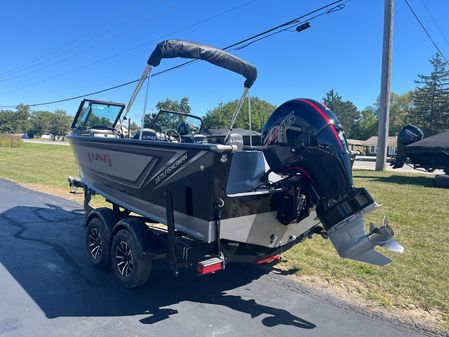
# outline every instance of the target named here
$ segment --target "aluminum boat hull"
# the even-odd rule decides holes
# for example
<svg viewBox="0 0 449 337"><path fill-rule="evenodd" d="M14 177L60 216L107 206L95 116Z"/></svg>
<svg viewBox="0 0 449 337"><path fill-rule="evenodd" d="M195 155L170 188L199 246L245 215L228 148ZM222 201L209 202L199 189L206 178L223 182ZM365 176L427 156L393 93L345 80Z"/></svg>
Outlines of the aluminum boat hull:
<svg viewBox="0 0 449 337"><path fill-rule="evenodd" d="M218 213L216 205L218 200L224 201L220 216L220 239L252 244L273 248L287 244L319 224L315 211L311 211L309 216L298 223L286 225L280 223L276 218L277 209L273 202L274 194L269 191L238 193L238 187L231 188L227 182L234 176L246 170L245 177L254 177L260 174L261 167L250 163L263 161L263 153L259 151L243 151L235 152L233 146L214 144L192 144L113 138L105 138L70 135L68 139L72 147L80 168L81 179L87 187L115 204L159 222L166 223L165 192L170 190L174 197L175 224L177 229L184 233L208 243L216 241L218 237L217 224ZM234 161L235 168L231 169Z"/></svg>

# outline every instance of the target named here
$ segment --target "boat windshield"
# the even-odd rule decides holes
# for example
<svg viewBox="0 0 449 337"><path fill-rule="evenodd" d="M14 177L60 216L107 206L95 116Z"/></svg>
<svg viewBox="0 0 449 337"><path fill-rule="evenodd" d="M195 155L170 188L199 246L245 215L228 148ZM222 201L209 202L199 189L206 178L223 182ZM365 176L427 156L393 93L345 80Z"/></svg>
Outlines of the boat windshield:
<svg viewBox="0 0 449 337"><path fill-rule="evenodd" d="M192 135L199 134L201 130L202 126L202 119L199 117L183 113L161 110L157 115L151 122L149 127L157 132L164 132L170 129L177 131L182 135Z"/></svg>
<svg viewBox="0 0 449 337"><path fill-rule="evenodd" d="M77 114L71 128L85 129L92 128L114 128L123 111L124 107L123 104L107 102L84 100L81 104L78 110Z"/></svg>

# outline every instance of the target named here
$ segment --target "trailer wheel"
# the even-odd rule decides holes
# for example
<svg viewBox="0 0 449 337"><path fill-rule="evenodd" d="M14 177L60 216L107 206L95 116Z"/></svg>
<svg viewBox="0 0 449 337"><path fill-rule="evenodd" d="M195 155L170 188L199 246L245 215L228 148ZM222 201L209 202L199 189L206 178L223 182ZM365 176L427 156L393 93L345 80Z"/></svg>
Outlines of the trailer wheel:
<svg viewBox="0 0 449 337"><path fill-rule="evenodd" d="M114 237L111 248L112 262L112 267L116 276L124 287L133 288L138 287L144 284L149 278L151 271L151 260L143 254L141 245L127 229L121 229Z"/></svg>
<svg viewBox="0 0 449 337"><path fill-rule="evenodd" d="M437 187L449 188L449 175L438 175L435 177L434 184Z"/></svg>
<svg viewBox="0 0 449 337"><path fill-rule="evenodd" d="M108 235L103 223L98 217L92 217L86 227L85 234L85 239L87 251L90 259L93 265L99 268L104 269L109 265L110 255L110 249Z"/></svg>

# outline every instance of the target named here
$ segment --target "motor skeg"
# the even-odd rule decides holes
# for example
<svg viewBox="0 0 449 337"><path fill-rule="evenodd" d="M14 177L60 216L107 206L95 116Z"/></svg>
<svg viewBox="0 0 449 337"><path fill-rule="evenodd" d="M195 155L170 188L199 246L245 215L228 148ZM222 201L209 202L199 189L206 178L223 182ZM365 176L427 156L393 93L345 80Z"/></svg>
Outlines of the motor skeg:
<svg viewBox="0 0 449 337"><path fill-rule="evenodd" d="M278 107L270 117L262 130L262 142L264 154L271 169L278 174L285 175L299 171L315 188L327 206L331 206L346 197L348 193L353 191L352 173L350 159L350 155L341 125L338 119L331 110L324 105L311 99L295 99L287 102Z"/></svg>

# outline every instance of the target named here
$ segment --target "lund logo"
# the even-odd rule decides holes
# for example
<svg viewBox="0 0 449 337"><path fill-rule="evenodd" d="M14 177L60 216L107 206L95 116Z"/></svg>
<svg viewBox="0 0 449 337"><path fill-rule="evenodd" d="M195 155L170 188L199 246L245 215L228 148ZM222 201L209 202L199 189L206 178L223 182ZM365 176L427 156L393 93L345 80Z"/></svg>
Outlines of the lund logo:
<svg viewBox="0 0 449 337"><path fill-rule="evenodd" d="M268 131L266 136L263 141L263 148L266 149L271 144L280 140L280 138L290 127L295 121L294 111L290 111L292 112L284 118L280 124L276 125L273 127Z"/></svg>
<svg viewBox="0 0 449 337"><path fill-rule="evenodd" d="M111 158L109 154L92 152L88 151L88 156L89 162L97 161L101 161L108 165L110 167L112 167L112 162Z"/></svg>
<svg viewBox="0 0 449 337"><path fill-rule="evenodd" d="M174 171L180 166L187 160L187 154L184 154L176 160L168 167L158 175L155 179L155 183L158 184L162 180L166 178Z"/></svg>

